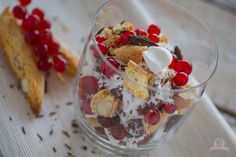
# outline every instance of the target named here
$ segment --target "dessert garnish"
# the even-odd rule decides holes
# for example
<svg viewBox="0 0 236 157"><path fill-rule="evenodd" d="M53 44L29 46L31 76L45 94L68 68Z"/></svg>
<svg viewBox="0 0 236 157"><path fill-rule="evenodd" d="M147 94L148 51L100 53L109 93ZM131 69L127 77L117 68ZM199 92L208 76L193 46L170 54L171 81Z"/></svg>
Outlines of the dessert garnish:
<svg viewBox="0 0 236 157"><path fill-rule="evenodd" d="M177 88L180 89L191 87L189 83L189 76L192 71L192 65L189 61L185 59L178 48L173 49L167 48L168 41L168 37L162 33L159 25L151 24L146 31L140 28L137 28L130 23L126 22L122 22L112 27L106 27L99 30L95 37L97 46L101 51L95 49L95 45L91 45L92 59L87 60L87 64L83 68L79 84L79 92L81 110L84 114L85 118L89 121L88 125L92 126L103 137L115 144L123 145L133 147L145 144L152 140L158 140L157 137L159 138L175 126L184 112L191 106L192 102L187 96L180 95L183 93L173 93L172 90ZM156 132L161 135L155 136ZM93 119L93 123L91 123L91 116Z"/></svg>

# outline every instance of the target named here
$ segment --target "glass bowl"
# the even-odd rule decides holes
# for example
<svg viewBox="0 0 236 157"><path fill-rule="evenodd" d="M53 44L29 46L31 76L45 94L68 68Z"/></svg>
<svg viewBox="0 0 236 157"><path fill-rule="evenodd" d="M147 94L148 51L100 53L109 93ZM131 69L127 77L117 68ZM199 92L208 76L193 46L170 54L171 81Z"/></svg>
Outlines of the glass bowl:
<svg viewBox="0 0 236 157"><path fill-rule="evenodd" d="M207 83L214 73L216 69L218 61L218 53L214 38L207 28L202 22L176 3L171 1L160 0L144 2L136 0L128 0L124 1L114 0L110 0L103 4L96 13L87 40L80 58L74 92L74 99L78 113L78 120L83 131L96 147L111 155L130 156L137 156L146 152L166 142L174 136L176 132L191 112L197 102L204 92ZM119 67L104 55L97 43L96 38L97 33L101 32L101 28L110 28L114 26L124 20L131 23L135 26L141 28L147 28L150 24L155 23L160 25L162 34L168 35L169 41L167 46L171 51L176 44L180 49L185 59L191 61L193 69L189 79L189 84L180 88L168 89L161 86L152 86L148 84L139 84L143 81L143 77L140 73L129 75L127 65L119 62ZM150 108L154 108L158 110L159 122L154 124L148 123L145 117L147 108L150 112ZM163 108L163 104L167 99L172 101L176 106L175 112L167 114Z"/></svg>

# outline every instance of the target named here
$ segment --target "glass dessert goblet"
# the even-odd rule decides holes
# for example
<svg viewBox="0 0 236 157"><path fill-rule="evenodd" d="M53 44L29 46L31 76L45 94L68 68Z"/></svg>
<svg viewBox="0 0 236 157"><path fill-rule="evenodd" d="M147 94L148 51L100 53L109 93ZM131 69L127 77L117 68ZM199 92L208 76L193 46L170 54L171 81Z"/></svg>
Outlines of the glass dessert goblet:
<svg viewBox="0 0 236 157"><path fill-rule="evenodd" d="M204 24L174 2L160 0L147 2L135 0L130 0L122 1L112 0L103 4L98 10L95 16L83 51L81 55L75 84L74 99L78 113L78 120L83 131L88 138L99 148L105 152L114 155L139 155L160 145L172 138L194 107L204 92L207 82L212 76L216 70L218 59L218 54L214 39Z"/></svg>

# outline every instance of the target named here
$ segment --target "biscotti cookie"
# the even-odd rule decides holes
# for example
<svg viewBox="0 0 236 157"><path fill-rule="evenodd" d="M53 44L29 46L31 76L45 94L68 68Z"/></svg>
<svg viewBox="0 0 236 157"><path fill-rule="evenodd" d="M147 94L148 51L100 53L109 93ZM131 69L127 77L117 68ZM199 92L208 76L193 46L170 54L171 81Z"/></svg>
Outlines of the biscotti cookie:
<svg viewBox="0 0 236 157"><path fill-rule="evenodd" d="M24 37L24 33L13 16L7 8L0 16L0 45L9 63L17 78L17 79L21 81L23 91L25 92L30 105L32 110L35 114L39 114L41 111L42 100L44 93L44 88L45 78L43 72L39 71L32 56L32 51L30 46L25 42Z"/></svg>

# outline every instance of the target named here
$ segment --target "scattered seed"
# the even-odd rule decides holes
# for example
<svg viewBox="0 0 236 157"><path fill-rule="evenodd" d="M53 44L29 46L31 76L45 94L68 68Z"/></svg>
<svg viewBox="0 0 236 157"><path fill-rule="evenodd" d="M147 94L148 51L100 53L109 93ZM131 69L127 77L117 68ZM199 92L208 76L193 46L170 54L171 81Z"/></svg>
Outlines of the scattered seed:
<svg viewBox="0 0 236 157"><path fill-rule="evenodd" d="M66 137L70 138L70 136L68 132L64 130L62 132Z"/></svg>
<svg viewBox="0 0 236 157"><path fill-rule="evenodd" d="M55 115L57 113L55 112L50 112L49 115L50 117Z"/></svg>
<svg viewBox="0 0 236 157"><path fill-rule="evenodd" d="M82 146L81 149L83 149L85 152L87 150L87 146Z"/></svg>
<svg viewBox="0 0 236 157"><path fill-rule="evenodd" d="M41 135L37 134L37 135L41 142L43 141L43 139Z"/></svg>
<svg viewBox="0 0 236 157"><path fill-rule="evenodd" d="M73 102L70 101L65 104L68 106L74 105L73 104Z"/></svg>
<svg viewBox="0 0 236 157"><path fill-rule="evenodd" d="M64 146L69 150L71 150L72 149L70 145L69 147L69 145L65 143Z"/></svg>
<svg viewBox="0 0 236 157"><path fill-rule="evenodd" d="M21 129L23 134L26 135L25 128L23 126Z"/></svg>
<svg viewBox="0 0 236 157"><path fill-rule="evenodd" d="M53 147L53 152L56 153L57 151L55 147Z"/></svg>

